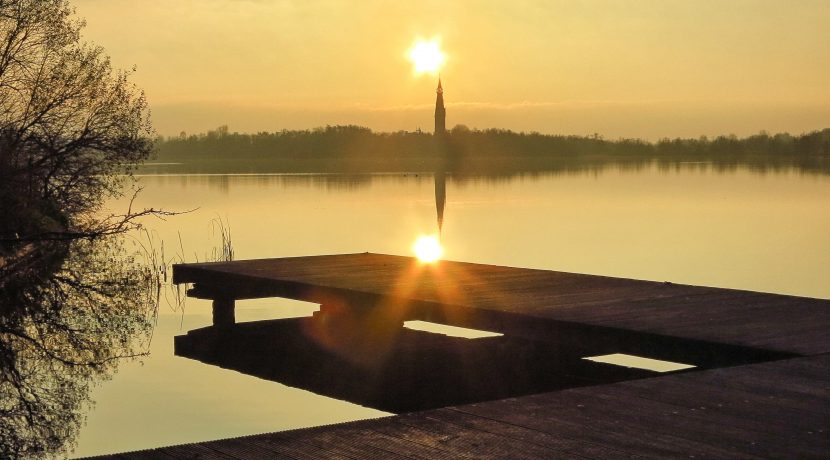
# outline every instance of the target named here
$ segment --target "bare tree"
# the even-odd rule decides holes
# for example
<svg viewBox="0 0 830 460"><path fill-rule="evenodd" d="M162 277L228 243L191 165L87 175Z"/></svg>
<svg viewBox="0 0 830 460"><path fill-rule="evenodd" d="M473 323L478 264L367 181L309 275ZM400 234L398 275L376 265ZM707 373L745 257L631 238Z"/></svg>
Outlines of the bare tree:
<svg viewBox="0 0 830 460"><path fill-rule="evenodd" d="M117 219L101 219L94 216L105 197L120 193L121 187L119 173L131 173L133 165L149 156L152 146L149 112L143 93L128 81L128 73L114 70L102 48L84 43L80 37L84 22L74 18L72 9L66 0L0 0L0 201L3 213L0 219L0 240L7 248L17 240L35 240L42 233L51 239L63 232L85 236L123 230L125 221L133 221L132 211Z"/></svg>
<svg viewBox="0 0 830 460"><path fill-rule="evenodd" d="M121 193L124 175L130 176L135 164L148 157L152 147L149 113L143 93L128 81L129 73L113 70L102 48L83 43L80 35L84 22L75 18L67 0L0 0L0 458L55 456L69 452L83 420L83 409L88 403L88 388L94 381L113 374L118 359L144 354L151 334L159 283L157 270L128 254L114 236L137 226L136 218L160 212L152 209L136 210L131 207L120 215L101 216L101 205L106 198Z"/></svg>

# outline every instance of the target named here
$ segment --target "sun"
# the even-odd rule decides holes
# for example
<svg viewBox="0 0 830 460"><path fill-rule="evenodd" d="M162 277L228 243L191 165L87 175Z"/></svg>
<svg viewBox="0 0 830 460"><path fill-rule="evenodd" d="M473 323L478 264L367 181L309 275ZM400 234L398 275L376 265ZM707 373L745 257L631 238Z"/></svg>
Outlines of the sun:
<svg viewBox="0 0 830 460"><path fill-rule="evenodd" d="M436 74L440 69L446 60L446 55L440 50L440 38L437 37L430 40L417 39L408 52L408 57L414 66L414 74L419 75L425 73Z"/></svg>
<svg viewBox="0 0 830 460"><path fill-rule="evenodd" d="M443 249L438 238L434 235L423 235L418 237L412 247L412 249L416 256L421 262L428 263L432 263L438 261L443 254Z"/></svg>

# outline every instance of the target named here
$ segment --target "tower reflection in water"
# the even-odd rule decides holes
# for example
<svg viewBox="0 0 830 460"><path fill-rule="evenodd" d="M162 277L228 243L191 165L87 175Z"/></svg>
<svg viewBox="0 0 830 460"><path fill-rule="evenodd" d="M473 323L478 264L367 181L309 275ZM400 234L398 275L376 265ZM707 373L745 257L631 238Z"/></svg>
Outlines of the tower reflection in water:
<svg viewBox="0 0 830 460"><path fill-rule="evenodd" d="M437 221L439 236L442 236L442 232L444 217L444 212L446 200L446 174L442 171L440 172L436 172L434 176L435 192L435 199L437 215Z"/></svg>

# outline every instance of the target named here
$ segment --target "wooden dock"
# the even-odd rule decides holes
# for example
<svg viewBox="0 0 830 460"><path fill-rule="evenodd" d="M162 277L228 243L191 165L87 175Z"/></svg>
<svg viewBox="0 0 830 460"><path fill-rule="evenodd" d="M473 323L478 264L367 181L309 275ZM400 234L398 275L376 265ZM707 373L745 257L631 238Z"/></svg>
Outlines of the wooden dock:
<svg viewBox="0 0 830 460"><path fill-rule="evenodd" d="M573 324L604 327L751 347L806 355L830 352L830 310L829 301L772 294L539 270L446 261L433 265L421 264L409 257L365 253L353 254L175 265L173 283L195 283L192 295L218 301L216 320L220 323L226 319L233 299L268 297L280 297L331 305L347 303L356 307L378 308L382 314L397 314L403 319L427 315L433 320L457 323L480 322L469 326L487 327L510 315L528 319L529 329L540 319Z"/></svg>
<svg viewBox="0 0 830 460"><path fill-rule="evenodd" d="M369 332L395 330L405 321L418 319L503 332L506 338L532 344L545 343L544 353L574 355L560 358L573 382L550 388L555 391L523 390L477 401L431 409L373 420L120 454L111 458L347 458L615 458L619 457L828 458L830 451L830 302L826 300L547 271L443 261L429 266L407 257L372 254L339 255L180 265L174 266L174 283L194 283L190 295L214 300L214 326L177 339L177 354L180 346L201 360L206 348L213 354L224 336L256 344L256 333L286 327L286 323L234 325L234 299L282 297L321 303L317 320L366 333L348 335L343 345L357 346L358 354L377 349L378 339ZM589 354L615 351L696 364L696 370L667 374L606 375L591 367L576 375L567 367ZM208 356L203 360L234 369L234 356ZM491 355L502 346L495 342L495 348L484 348L480 354Z"/></svg>

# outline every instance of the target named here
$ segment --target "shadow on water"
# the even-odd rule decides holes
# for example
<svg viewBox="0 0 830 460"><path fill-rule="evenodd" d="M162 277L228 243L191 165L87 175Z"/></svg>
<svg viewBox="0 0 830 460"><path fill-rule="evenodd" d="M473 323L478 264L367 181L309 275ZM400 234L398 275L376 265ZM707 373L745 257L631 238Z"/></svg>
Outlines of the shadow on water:
<svg viewBox="0 0 830 460"><path fill-rule="evenodd" d="M318 317L239 323L232 329L204 328L176 338L176 354L258 377L305 389L327 396L394 413L400 413L572 387L649 376L647 371L608 366L555 352L556 343L547 343L507 336L467 339L397 327L383 331L346 329L325 331L327 336L337 335L337 350L331 350L331 342L325 343L318 340L322 330L337 327Z"/></svg>
<svg viewBox="0 0 830 460"><path fill-rule="evenodd" d="M0 400L0 458L31 458L65 454L71 451L90 404L89 393L93 384L114 374L121 359L139 356L148 349L156 312L157 284L152 271L141 261L129 256L118 238L91 240L37 242L20 247L12 254L4 254L0 264Z"/></svg>
<svg viewBox="0 0 830 460"><path fill-rule="evenodd" d="M229 327L208 327L194 330L175 339L175 354L181 356L388 412L401 413L654 376L653 371L596 362L585 359L593 356L622 353L690 364L700 368L711 368L781 358L777 354L761 350L594 327L587 327L535 320L523 326L521 318L498 318L487 326L501 325L502 336L468 339L404 328L401 322L380 320L346 310L333 311L325 306L312 317L240 323ZM486 327L491 331L500 331L494 327Z"/></svg>

